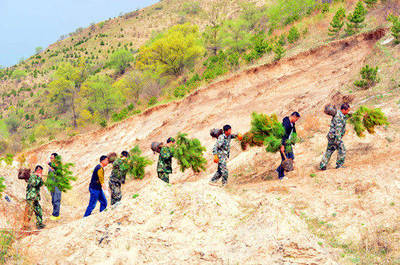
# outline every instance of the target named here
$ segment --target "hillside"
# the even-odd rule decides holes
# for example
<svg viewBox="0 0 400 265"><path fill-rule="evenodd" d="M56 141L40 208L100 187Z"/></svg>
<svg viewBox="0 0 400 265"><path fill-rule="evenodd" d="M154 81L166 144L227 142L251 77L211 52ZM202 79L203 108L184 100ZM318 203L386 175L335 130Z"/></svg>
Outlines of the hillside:
<svg viewBox="0 0 400 265"><path fill-rule="evenodd" d="M400 52L391 35L390 25L383 17L398 7L399 1L385 1L369 11L367 17L367 26L362 33L327 41L325 33L331 18L318 11L295 22L314 26L295 45L288 45L285 58L273 61L274 53L267 53L250 64L246 64L206 82L202 79L200 87L187 92L182 99L173 101L164 94L164 99L155 106L142 106L141 112L101 129L91 125L83 126L81 134L63 137L19 153L11 166L2 162L0 172L5 178L6 189L0 202L0 221L3 228L1 260L9 264L363 264L400 264L400 195L400 171L397 165L400 158L400 92ZM175 160L170 186L156 178L156 163L146 169L144 180L128 180L123 187L123 198L121 204L98 214L98 207L88 219L82 219L89 197L88 186L90 174L100 155L113 151L118 152L139 145L144 154L156 162L158 157L149 148L152 141L161 141L182 131L199 139L207 149L208 167L204 173L180 172ZM302 140L295 148L295 171L290 173L286 181L279 181L274 170L280 162L279 154L266 153L262 147L242 151L238 142L233 141L231 156L228 165L230 174L228 187L213 187L207 184L216 169L211 153L215 140L210 137L209 129L231 124L234 132L248 132L252 112L276 113L280 119L295 110L302 114L296 129ZM42 202L47 228L41 232L7 243L4 238L12 229L19 229L24 205L25 183L16 179L19 158L24 157L27 165L45 164L51 152L57 152L67 161L76 164L73 170L78 178L72 189L63 195L60 222L52 222L47 218L51 213L51 199L47 190L42 188ZM318 171L317 166L326 147L326 136L331 119L321 111L335 96L354 95L353 110L362 105L381 108L388 117L390 126L378 128L375 134L359 139L349 124L344 140L347 150L346 168L335 170L333 160L326 171ZM354 81L360 79L360 69L367 64L378 67L379 82L369 89L361 89L354 86ZM277 36L292 27L275 29ZM336 11L340 3L334 2L331 7ZM171 7L174 2L163 1L158 4L169 3ZM345 2L351 9L355 3ZM111 172L107 167L106 176Z"/></svg>
<svg viewBox="0 0 400 265"><path fill-rule="evenodd" d="M355 1L336 1L324 4L314 0L300 1L240 1L236 0L200 1L186 1L168 0L140 10L127 12L122 16L79 29L30 58L12 67L0 69L0 153L14 155L20 151L44 144L55 139L62 139L110 125L137 114L152 106L179 99L195 90L247 68L271 62L347 36L343 28L336 38L327 36L329 24L337 10L343 6L348 14L354 10ZM386 20L388 14L398 15L398 1L391 0L380 3L368 10L362 32L382 26L388 27L392 24ZM167 49L162 52L172 57L152 60L159 44ZM178 45L183 51L174 55L173 47ZM283 49L278 59L276 48L279 44ZM170 62L166 65L159 63L165 59ZM179 64L173 65L176 58Z"/></svg>

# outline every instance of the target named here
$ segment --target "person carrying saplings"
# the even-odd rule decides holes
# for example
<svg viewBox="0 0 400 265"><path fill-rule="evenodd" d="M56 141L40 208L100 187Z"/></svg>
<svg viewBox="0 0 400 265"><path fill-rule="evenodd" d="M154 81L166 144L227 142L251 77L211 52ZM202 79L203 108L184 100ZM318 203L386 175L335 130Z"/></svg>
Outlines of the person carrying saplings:
<svg viewBox="0 0 400 265"><path fill-rule="evenodd" d="M27 182L26 195L26 202L27 202L25 210L24 219L24 229L27 230L33 213L35 213L36 217L36 225L37 229L42 229L46 226L43 224L42 209L40 203L40 188L44 185L44 181L42 178L43 167L38 164L35 168L35 172L31 175Z"/></svg>
<svg viewBox="0 0 400 265"><path fill-rule="evenodd" d="M219 136L217 141L213 148L214 162L219 164L218 165L217 171L210 181L210 185L216 185L218 180L222 177L222 184L223 186L227 184L228 176L227 161L229 157L230 153L230 143L233 138L238 138L240 141L243 137L239 134L231 134L232 129L230 125L225 125L223 128L223 133Z"/></svg>
<svg viewBox="0 0 400 265"><path fill-rule="evenodd" d="M114 204L119 202L122 198L121 185L125 183L125 180L128 169L127 160L129 153L126 151L122 151L121 156L121 157L116 159L115 161L111 162L111 158L109 157L110 161L112 164L112 168L111 175L109 179L109 186L111 193L111 205L115 205Z"/></svg>
<svg viewBox="0 0 400 265"><path fill-rule="evenodd" d="M348 103L343 103L339 111L338 109L336 115L332 118L330 127L329 132L327 136L328 142L327 149L324 155L320 164L320 170L326 170L326 167L334 151L337 149L338 153L336 165L336 169L343 167L345 160L346 154L346 150L342 139L345 134L346 130L346 120L347 122L346 114L348 114L350 110L350 107Z"/></svg>
<svg viewBox="0 0 400 265"><path fill-rule="evenodd" d="M175 143L175 139L171 137L170 136L167 140L167 144L162 146L161 148L158 162L157 167L158 178L159 178L164 181L164 182L169 183L169 176L172 172L172 157L173 155L171 150L171 146Z"/></svg>
<svg viewBox="0 0 400 265"><path fill-rule="evenodd" d="M301 115L297 112L293 112L289 117L287 116L283 119L282 124L285 130L285 134L282 138L282 144L280 148L280 151L282 162L287 159L291 159L294 160L294 154L292 145L290 142L291 137L296 133L295 123L297 122ZM285 175L284 173L284 169L281 164L276 170L278 174L279 179L283 179Z"/></svg>
<svg viewBox="0 0 400 265"><path fill-rule="evenodd" d="M57 186L55 186L53 191L51 191L52 204L53 208L53 212L50 218L52 221L56 221L60 219L60 215L61 197L62 193L61 192ZM48 163L49 167L49 170L48 175L50 176L53 174L57 174L59 166L61 166L56 163L56 157L59 155L56 153L52 153L50 157L50 162ZM56 179L53 180L56 181Z"/></svg>

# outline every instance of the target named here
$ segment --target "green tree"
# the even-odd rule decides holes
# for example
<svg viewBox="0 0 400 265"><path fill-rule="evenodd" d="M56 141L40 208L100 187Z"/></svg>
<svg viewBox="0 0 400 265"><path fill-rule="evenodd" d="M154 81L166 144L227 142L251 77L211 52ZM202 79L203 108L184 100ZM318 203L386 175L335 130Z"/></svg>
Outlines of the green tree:
<svg viewBox="0 0 400 265"><path fill-rule="evenodd" d="M292 26L294 27L291 27L288 34L287 39L290 44L292 44L296 42L297 42L300 37L300 34L297 28L298 27Z"/></svg>
<svg viewBox="0 0 400 265"><path fill-rule="evenodd" d="M207 25L203 34L203 38L206 48L211 51L214 56L217 55L218 51L222 48L222 31L223 23L226 18L226 9L228 5L228 0L222 0L220 1L216 1L211 4L211 9L205 13L208 26Z"/></svg>
<svg viewBox="0 0 400 265"><path fill-rule="evenodd" d="M114 69L115 69L118 74L124 74L125 70L129 67L130 63L131 62L132 62L134 58L131 52L125 49L119 49L112 53L108 61L108 64Z"/></svg>
<svg viewBox="0 0 400 265"><path fill-rule="evenodd" d="M392 23L392 25L391 29L392 35L395 39L395 44L400 44L400 18L392 15L389 18L389 19Z"/></svg>
<svg viewBox="0 0 400 265"><path fill-rule="evenodd" d="M48 100L51 105L55 105L59 111L59 112L64 113L69 110L72 109L73 123L74 127L77 127L77 108L79 104L79 94L82 84L88 77L90 72L88 64L81 59L75 67L69 63L65 63L60 65L54 75L53 81L49 83L48 88Z"/></svg>
<svg viewBox="0 0 400 265"><path fill-rule="evenodd" d="M336 13L333 18L331 22L330 21L330 26L328 30L329 31L328 34L329 36L333 36L337 37L339 34L344 25L345 11L345 10L342 6Z"/></svg>
<svg viewBox="0 0 400 265"><path fill-rule="evenodd" d="M367 12L362 1L358 1L357 3L354 11L348 15L346 25L345 31L348 35L352 35L360 31L360 29L364 27L365 16Z"/></svg>
<svg viewBox="0 0 400 265"><path fill-rule="evenodd" d="M143 73L138 71L132 71L124 75L124 77L113 84L113 87L117 89L122 92L123 95L127 98L129 102L134 102L135 104L137 103L144 88L146 82L145 77Z"/></svg>
<svg viewBox="0 0 400 265"><path fill-rule="evenodd" d="M85 99L86 107L98 116L99 119L109 119L111 112L115 110L121 103L122 94L119 90L112 86L112 79L105 75L95 75L90 78L83 84L80 92L80 96Z"/></svg>
<svg viewBox="0 0 400 265"><path fill-rule="evenodd" d="M186 24L174 26L160 36L150 44L141 48L139 52L138 61L138 66L143 69L155 70L160 74L178 76L182 74L184 69L192 67L200 55L203 54L204 50L203 46L201 45L197 26L187 23Z"/></svg>
<svg viewBox="0 0 400 265"><path fill-rule="evenodd" d="M251 35L248 30L248 23L243 19L238 19L236 20L228 20L224 23L223 40L222 42L225 47L229 48L233 51L241 53L245 51L250 44Z"/></svg>
<svg viewBox="0 0 400 265"><path fill-rule="evenodd" d="M358 137L363 137L365 136L364 132L367 131L371 134L375 133L375 126L389 125L388 119L384 114L379 108L374 109L370 109L364 106L360 106L353 114L349 121L353 126L356 133Z"/></svg>

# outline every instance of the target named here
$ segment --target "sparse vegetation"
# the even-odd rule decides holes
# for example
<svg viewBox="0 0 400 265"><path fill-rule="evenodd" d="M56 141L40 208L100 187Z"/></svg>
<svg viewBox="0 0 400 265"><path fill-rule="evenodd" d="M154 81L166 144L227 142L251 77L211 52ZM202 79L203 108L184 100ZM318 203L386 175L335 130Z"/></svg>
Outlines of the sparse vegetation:
<svg viewBox="0 0 400 265"><path fill-rule="evenodd" d="M379 82L379 78L377 76L378 70L378 66L374 67L370 67L369 65L365 65L361 70L360 72L362 79L360 80L355 81L354 84L356 86L365 89L371 88L373 86L378 82Z"/></svg>

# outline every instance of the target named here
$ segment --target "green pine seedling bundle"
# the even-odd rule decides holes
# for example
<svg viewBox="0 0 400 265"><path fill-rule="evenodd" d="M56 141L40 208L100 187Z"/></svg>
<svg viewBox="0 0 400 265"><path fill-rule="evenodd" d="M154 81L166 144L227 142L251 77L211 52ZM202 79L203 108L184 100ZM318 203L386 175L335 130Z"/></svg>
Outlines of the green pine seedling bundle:
<svg viewBox="0 0 400 265"><path fill-rule="evenodd" d="M371 109L365 106L360 106L357 111L353 113L349 121L353 126L356 133L358 137L365 137L365 131L371 134L375 134L375 126L389 125L387 118L383 112L379 108Z"/></svg>
<svg viewBox="0 0 400 265"><path fill-rule="evenodd" d="M183 133L179 133L176 137L176 141L174 145L173 145L171 149L173 156L179 162L181 172L184 172L187 168L192 168L193 171L197 173L206 170L207 161L204 157L204 153L206 150L206 148L200 144L202 143L196 138L191 139L187 138L187 134Z"/></svg>
<svg viewBox="0 0 400 265"><path fill-rule="evenodd" d="M71 171L71 167L75 166L74 165L73 163L63 163L62 161L62 157L59 155L55 157L55 161L50 163L50 166L55 170L49 171L47 179L45 183L46 186L50 192L54 192L56 186L61 192L65 192L68 190L72 189L71 181L75 181L78 179L77 178L73 176L73 172Z"/></svg>
<svg viewBox="0 0 400 265"><path fill-rule="evenodd" d="M128 158L126 163L127 169L127 174L129 175L135 179L143 179L145 174L145 169L147 166L152 164L152 160L151 160L144 156L141 156L142 151L140 149L138 145L135 146L135 147L130 150L129 154L130 154Z"/></svg>

